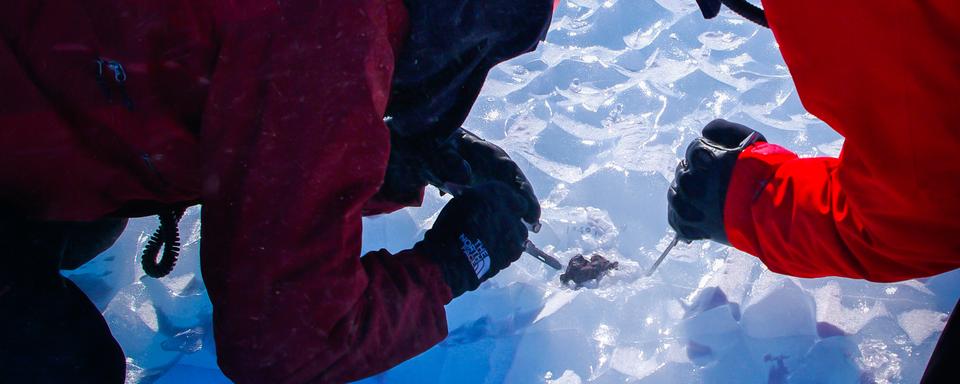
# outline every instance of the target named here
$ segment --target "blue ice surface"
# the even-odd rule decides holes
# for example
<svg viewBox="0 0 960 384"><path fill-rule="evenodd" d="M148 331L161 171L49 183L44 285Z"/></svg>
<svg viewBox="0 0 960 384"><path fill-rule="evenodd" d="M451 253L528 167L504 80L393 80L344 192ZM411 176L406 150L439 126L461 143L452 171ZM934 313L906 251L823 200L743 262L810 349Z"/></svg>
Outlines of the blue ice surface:
<svg viewBox="0 0 960 384"><path fill-rule="evenodd" d="M771 33L726 12L712 21L702 20L693 0L562 0L547 38L536 51L494 68L464 127L504 147L530 177L544 206L543 230L531 239L566 262L575 255L598 253L620 262L620 269L589 289L572 290L559 284L558 274L528 256L484 285L447 306L449 338L423 354L362 383L623 383L786 383L917 382L960 291L960 272L888 285L839 278L799 279L771 273L752 256L707 242L679 246L652 278L642 274L668 241L665 192L680 154L708 120L724 118L753 126L770 139L805 156L836 156L843 141L834 131L804 110ZM182 259L169 277L157 280L144 277L137 258L146 236L157 226L154 219L133 220L118 244L83 268L69 274L98 304L128 357L129 383L229 383L217 367L211 325L211 307L198 269L199 208L191 208L180 225L184 240ZM447 200L430 190L422 207L364 220L364 252L384 247L395 252L407 248L419 239Z"/></svg>

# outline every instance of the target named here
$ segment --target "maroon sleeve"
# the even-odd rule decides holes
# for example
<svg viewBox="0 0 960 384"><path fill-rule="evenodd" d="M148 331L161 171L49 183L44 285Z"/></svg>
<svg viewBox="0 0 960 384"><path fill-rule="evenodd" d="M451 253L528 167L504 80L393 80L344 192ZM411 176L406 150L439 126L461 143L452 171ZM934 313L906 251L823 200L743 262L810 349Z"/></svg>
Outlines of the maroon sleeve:
<svg viewBox="0 0 960 384"><path fill-rule="evenodd" d="M784 149L771 144L758 144L743 152L733 173L725 208L725 226L732 245L758 257L773 271L804 277L841 276L880 281L893 281L932 275L960 267L960 115L960 2L945 0L917 2L882 2L765 0L763 6L805 108L846 137L840 158L800 159Z"/></svg>
<svg viewBox="0 0 960 384"><path fill-rule="evenodd" d="M425 191L425 187L420 189L418 197L411 201L405 202L396 202L385 197L380 193L375 194L372 198L367 201L362 210L362 214L365 216L370 216L390 213L408 207L419 207L422 203Z"/></svg>
<svg viewBox="0 0 960 384"><path fill-rule="evenodd" d="M409 251L393 255L381 250L360 258L362 208L381 185L388 156L389 133L382 120L389 91L396 44L402 39L406 16L400 0L367 0L358 2L274 1L230 2L217 11L221 46L212 81L203 128L204 159L202 272L214 307L214 324L219 364L226 375L237 382L267 383L339 382L358 379L384 370L429 348L447 335L444 305L452 298L437 266L424 255Z"/></svg>

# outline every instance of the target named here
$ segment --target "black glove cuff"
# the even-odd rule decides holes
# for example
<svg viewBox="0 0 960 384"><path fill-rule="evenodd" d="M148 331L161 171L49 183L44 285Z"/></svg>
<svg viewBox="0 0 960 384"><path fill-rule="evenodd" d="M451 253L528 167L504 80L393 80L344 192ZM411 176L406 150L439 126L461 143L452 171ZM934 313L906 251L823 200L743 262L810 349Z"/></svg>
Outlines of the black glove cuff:
<svg viewBox="0 0 960 384"><path fill-rule="evenodd" d="M450 287L453 298L457 298L467 291L473 291L479 287L480 282L472 268L467 261L462 255L460 249L454 244L432 244L425 241L420 241L413 247L417 252L426 255L440 267L445 282Z"/></svg>

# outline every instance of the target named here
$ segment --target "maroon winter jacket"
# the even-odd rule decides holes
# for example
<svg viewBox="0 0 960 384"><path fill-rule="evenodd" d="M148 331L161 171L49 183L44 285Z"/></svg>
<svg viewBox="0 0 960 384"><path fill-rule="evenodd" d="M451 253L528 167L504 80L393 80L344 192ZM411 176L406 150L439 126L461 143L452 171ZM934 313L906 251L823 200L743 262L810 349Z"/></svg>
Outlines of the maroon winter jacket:
<svg viewBox="0 0 960 384"><path fill-rule="evenodd" d="M324 1L217 1L15 0L5 3L0 22L0 208L37 220L91 220L112 215L152 214L160 205L203 202L201 268L214 308L214 324L220 367L235 381L260 383L352 380L382 371L432 346L446 335L444 306L452 297L436 266L426 256L409 251L393 255L381 250L360 258L361 214L397 208L372 199L382 182L388 157L390 134L383 121L397 49L405 34L407 15L401 0Z"/></svg>

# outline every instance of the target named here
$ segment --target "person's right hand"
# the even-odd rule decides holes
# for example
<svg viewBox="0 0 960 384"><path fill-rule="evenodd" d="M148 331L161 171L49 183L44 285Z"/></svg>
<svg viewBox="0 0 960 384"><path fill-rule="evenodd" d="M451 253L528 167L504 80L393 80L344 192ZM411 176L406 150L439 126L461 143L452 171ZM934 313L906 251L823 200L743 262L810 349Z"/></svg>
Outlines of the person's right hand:
<svg viewBox="0 0 960 384"><path fill-rule="evenodd" d="M475 289L484 281L492 277L518 259L522 253L529 232L522 222L522 213L527 211L527 200L515 190L500 182L489 182L465 189L459 196L453 198L442 210L433 226L414 247L416 251L429 256L440 265L444 278L454 297Z"/></svg>

